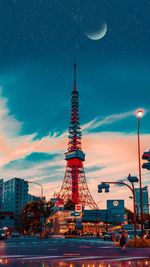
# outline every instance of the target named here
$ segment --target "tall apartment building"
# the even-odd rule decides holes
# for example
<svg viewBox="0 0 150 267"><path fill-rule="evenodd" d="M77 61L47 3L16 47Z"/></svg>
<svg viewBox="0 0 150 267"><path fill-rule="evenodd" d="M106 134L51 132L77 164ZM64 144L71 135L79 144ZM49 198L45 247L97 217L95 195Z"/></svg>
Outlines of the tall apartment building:
<svg viewBox="0 0 150 267"><path fill-rule="evenodd" d="M143 213L149 214L149 197L148 190L148 186L146 186L142 188L142 195L143 209ZM138 188L135 189L135 194L136 206L137 214L139 215L141 210L140 199L140 189Z"/></svg>
<svg viewBox="0 0 150 267"><path fill-rule="evenodd" d="M0 179L0 212L2 208L2 200L3 186L3 179Z"/></svg>
<svg viewBox="0 0 150 267"><path fill-rule="evenodd" d="M28 182L23 179L19 178L14 178L9 180L8 180L3 183L3 187L2 206L2 211L13 212L14 214L14 228L18 228L20 224L20 217L22 208L28 201Z"/></svg>

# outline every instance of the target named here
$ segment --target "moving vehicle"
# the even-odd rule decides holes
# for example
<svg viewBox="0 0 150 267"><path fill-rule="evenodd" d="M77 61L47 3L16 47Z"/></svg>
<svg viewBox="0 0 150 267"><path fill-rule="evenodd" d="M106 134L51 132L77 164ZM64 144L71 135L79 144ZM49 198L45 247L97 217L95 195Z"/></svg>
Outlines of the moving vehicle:
<svg viewBox="0 0 150 267"><path fill-rule="evenodd" d="M103 239L106 240L113 240L114 236L114 233L111 232L109 233L104 234Z"/></svg>
<svg viewBox="0 0 150 267"><path fill-rule="evenodd" d="M20 234L17 232L12 232L11 237L20 237Z"/></svg>
<svg viewBox="0 0 150 267"><path fill-rule="evenodd" d="M128 233L127 239L134 239L134 230L129 230ZM142 234L141 230L136 230L136 237L139 238L140 238Z"/></svg>

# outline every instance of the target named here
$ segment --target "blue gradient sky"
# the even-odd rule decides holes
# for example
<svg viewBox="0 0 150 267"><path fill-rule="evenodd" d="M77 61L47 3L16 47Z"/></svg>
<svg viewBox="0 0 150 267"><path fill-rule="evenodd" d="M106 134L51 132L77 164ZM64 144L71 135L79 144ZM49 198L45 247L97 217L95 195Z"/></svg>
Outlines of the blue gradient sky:
<svg viewBox="0 0 150 267"><path fill-rule="evenodd" d="M2 178L7 179L15 176L34 181L41 181L45 187L47 198L51 196L54 191L58 191L61 186L65 171L64 153L67 148L67 131L70 118L70 93L73 87L73 59L75 54L77 63L77 85L80 95L80 121L83 128L83 149L86 154L85 168L90 189L98 202L100 195L94 193L97 189L97 184L105 177L115 180L126 177L130 171L138 176L137 159L137 148L136 141L137 121L134 112L138 107L145 109L146 113L142 120L141 130L142 136L142 152L149 147L150 117L149 109L150 95L150 77L149 73L150 63L150 2L145 0L138 1L108 0L70 0L57 1L53 0L6 0L0 2L0 52L0 85L1 89L0 102L0 132L1 136L0 169ZM97 30L104 20L107 24L107 34L100 40L94 41L87 38L86 32ZM143 184L149 184L148 172L143 169ZM115 197L116 188L113 188L107 199ZM118 198L122 197L122 189L118 188ZM32 187L31 192L36 193L38 188ZM126 196L126 202L130 207L130 202Z"/></svg>

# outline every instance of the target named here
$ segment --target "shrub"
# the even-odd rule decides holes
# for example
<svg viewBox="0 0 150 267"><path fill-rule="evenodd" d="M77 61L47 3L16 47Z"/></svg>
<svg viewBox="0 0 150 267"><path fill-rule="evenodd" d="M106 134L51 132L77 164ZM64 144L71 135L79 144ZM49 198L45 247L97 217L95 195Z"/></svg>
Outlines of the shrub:
<svg viewBox="0 0 150 267"><path fill-rule="evenodd" d="M132 239L128 241L127 242L127 247L134 247L140 248L144 247L142 248L150 247L150 240L146 239L138 238L140 239Z"/></svg>

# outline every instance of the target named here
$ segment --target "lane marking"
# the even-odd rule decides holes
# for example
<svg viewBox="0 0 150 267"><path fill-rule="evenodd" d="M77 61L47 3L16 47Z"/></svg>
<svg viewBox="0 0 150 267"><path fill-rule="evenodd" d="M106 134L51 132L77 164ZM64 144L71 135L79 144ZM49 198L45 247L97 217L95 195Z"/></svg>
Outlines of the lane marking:
<svg viewBox="0 0 150 267"><path fill-rule="evenodd" d="M0 259L14 258L20 258L28 256L29 255L9 255L1 256L0 254Z"/></svg>
<svg viewBox="0 0 150 267"><path fill-rule="evenodd" d="M144 257L144 256L139 257L135 257L131 256L133 257L125 257L115 258L115 261L118 261L123 260L121 261L131 260L134 261L132 260L143 259L149 259L149 257L148 256Z"/></svg>
<svg viewBox="0 0 150 267"><path fill-rule="evenodd" d="M116 256L87 256L73 257L65 258L64 259L65 255L71 256L71 252L70 254L63 254L63 256L56 256L58 255L52 256L39 256L21 255L14 255L4 256L0 256L0 260L3 259L8 259L14 261L15 259L22 260L28 260L45 259L54 259L61 258L65 260L65 261L69 261L73 260L76 261L80 260L97 259L104 259L110 262L115 260L116 261L122 261L131 260L131 261L139 259L149 259L149 257L148 256L138 257L117 257L116 259Z"/></svg>
<svg viewBox="0 0 150 267"><path fill-rule="evenodd" d="M124 261L129 260L144 259L149 259L148 255L147 257L142 256L144 257L122 257L116 258L116 256L82 256L80 257L69 258L65 259L65 261L69 261L73 260L76 261L81 260L96 259L103 259L109 261L115 261L113 260L118 261Z"/></svg>
<svg viewBox="0 0 150 267"><path fill-rule="evenodd" d="M63 256L80 256L80 254L76 253L64 253Z"/></svg>
<svg viewBox="0 0 150 267"><path fill-rule="evenodd" d="M23 258L21 259L26 260L39 259L45 259L58 258L62 258L62 256L36 256L32 257L32 256L27 258Z"/></svg>
<svg viewBox="0 0 150 267"><path fill-rule="evenodd" d="M26 247L30 247L34 245L35 247L35 245L38 246L40 245L41 248L42 244L44 248L45 245L53 246L54 245L50 243L45 241L45 244L44 242L42 243L36 242L24 243L26 242L22 243L24 242L18 243L10 243L8 244L7 242L7 245L5 247L7 246L7 248L9 248L18 247L20 244L20 248ZM2 248L5 246L0 246L0 248ZM61 245L60 243L59 245Z"/></svg>
<svg viewBox="0 0 150 267"><path fill-rule="evenodd" d="M76 258L78 257L65 259L65 261L76 260L90 259L102 259L106 257L103 256L82 256L80 257Z"/></svg>

